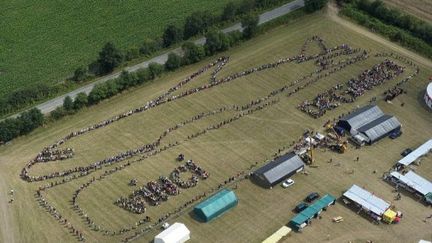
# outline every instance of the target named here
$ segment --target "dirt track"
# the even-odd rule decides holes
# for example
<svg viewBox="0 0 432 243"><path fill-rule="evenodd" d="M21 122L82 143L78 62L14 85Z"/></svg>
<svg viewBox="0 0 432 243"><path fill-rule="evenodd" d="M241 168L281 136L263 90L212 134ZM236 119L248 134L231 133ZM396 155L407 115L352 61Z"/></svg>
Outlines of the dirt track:
<svg viewBox="0 0 432 243"><path fill-rule="evenodd" d="M432 67L432 61L415 53L404 48L376 34L375 34L364 28L338 16L338 9L333 2L327 6L328 8L327 12L329 17L334 21L350 29L371 39L375 41L385 45L394 50L410 58L419 63L428 67Z"/></svg>
<svg viewBox="0 0 432 243"><path fill-rule="evenodd" d="M0 177L0 189L1 187L0 194L0 233L1 231L0 237L1 235L0 241L3 242L12 243L14 242L13 229L11 228L12 224L12 219L9 214L9 207L11 207L8 202L9 198L7 187L3 180Z"/></svg>

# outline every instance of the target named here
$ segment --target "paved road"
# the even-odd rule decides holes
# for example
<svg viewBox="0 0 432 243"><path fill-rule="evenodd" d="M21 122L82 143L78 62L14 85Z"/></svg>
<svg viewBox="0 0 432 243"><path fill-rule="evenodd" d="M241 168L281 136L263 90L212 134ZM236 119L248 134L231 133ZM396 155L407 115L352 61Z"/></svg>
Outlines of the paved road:
<svg viewBox="0 0 432 243"><path fill-rule="evenodd" d="M68 96L74 98L78 93L83 92L88 94L96 84L105 82L112 79L117 78L120 74L120 72L116 72L102 77L91 83L81 87L77 89L66 94L62 95L36 106L39 109L45 114L53 110L57 107L62 105L65 97ZM304 6L304 0L296 0L294 1L272 10L264 13L259 16L259 24L262 24L279 17L284 15L294 10ZM150 63L155 62L163 65L166 61L170 52L174 52L182 55L180 47L178 48L160 55L151 59L124 69L130 72L138 71L138 69L147 67ZM242 29L240 23L231 26L221 31L226 33L238 30L241 31ZM195 43L203 46L205 42L205 38L201 38L195 41Z"/></svg>

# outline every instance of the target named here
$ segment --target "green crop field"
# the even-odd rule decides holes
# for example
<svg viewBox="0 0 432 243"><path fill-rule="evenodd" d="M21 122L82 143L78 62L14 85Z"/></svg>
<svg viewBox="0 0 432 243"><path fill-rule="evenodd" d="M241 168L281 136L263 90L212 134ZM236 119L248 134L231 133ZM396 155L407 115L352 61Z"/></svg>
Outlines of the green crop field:
<svg viewBox="0 0 432 243"><path fill-rule="evenodd" d="M54 84L65 79L79 66L86 65L95 60L100 49L107 41L113 41L119 48L126 49L139 46L147 38L159 37L167 24L173 23L181 25L186 17L196 10L208 10L214 13L220 13L228 0L215 1L189 0L169 0L163 1L151 0L141 1L137 0L121 1L81 1L3 1L0 5L1 12L0 17L1 26L0 43L0 97L16 89L39 83Z"/></svg>
<svg viewBox="0 0 432 243"><path fill-rule="evenodd" d="M295 184L286 190L278 186L271 190L261 188L247 179L225 185L235 191L239 199L239 205L210 223L202 223L194 220L190 206L170 217L167 222L184 222L191 232L191 242L260 242L289 221L294 215L292 210L309 192L330 193L337 197L354 183L363 186L393 204L405 214L402 221L395 225L377 225L338 202L332 206L301 233L292 233L285 242L367 242L416 242L420 239L432 240L431 221L424 218L432 214L431 208L404 194L401 200L395 201L393 188L380 178L400 157L400 152L408 147L415 148L432 136L432 114L423 103L422 99L428 78L432 73L430 62L423 65L412 59L408 59L420 67L420 74L402 86L408 92L388 103L383 100L382 93L402 79L412 74L416 69L403 60L392 57L387 57L406 69L403 74L368 92L354 103L342 105L315 120L297 109L298 104L335 85L346 81L385 59L374 54L392 52L401 56L407 51L386 42L378 42L338 22L324 13L317 13L299 18L295 22L271 30L221 55L229 56L229 60L216 76L219 78L298 54L305 41L315 35L322 37L327 48L344 44L367 51L368 57L310 83L306 78L287 89L252 107L262 107L238 117L241 112L232 106L243 106L266 96L271 92L305 76L316 77L317 67L313 60L301 63L292 62L248 75L172 101L120 120L105 127L91 131L66 142L59 148L73 148L75 153L72 159L37 164L30 169L30 176L40 176L89 164L117 154L152 142L167 131L158 148L179 143L153 155L145 153L116 164L103 166L89 174L42 191L43 198L72 225L82 233L87 242L118 242L141 232L148 224L138 226L134 223L148 215L154 221L205 192L206 196L230 177L243 173L273 157L279 148L288 152L293 141L297 141L307 128L322 132L324 123L368 102L375 96L382 111L396 116L403 125L403 135L395 140L385 138L376 144L356 149L351 145L345 155L323 150L315 150L316 167L306 167L307 174L294 175ZM65 223L61 223L41 207L36 195L38 188L64 182L62 177L36 182L26 182L19 178L20 170L45 147L57 141L68 134L140 106L162 94L183 79L218 57L213 57L168 74L153 82L110 99L68 118L38 129L28 136L18 138L8 145L0 147L0 242L72 242L77 240ZM138 188L127 184L135 177L139 186L160 176L166 176L181 163L174 160L182 152L186 159L191 159L210 174L209 179L199 181L196 187L182 190L181 195L173 196L159 206L147 206L147 212L141 215L131 213L113 204L120 197L125 197ZM171 94L180 95L183 91L209 83L211 68ZM183 125L173 131L168 129L201 113L216 111L221 107L228 107L222 111ZM416 170L431 181L432 161L429 156ZM82 213L73 208L71 199L75 191L94 177L94 182L80 192L76 202ZM158 226L140 236L135 242L150 242L160 230ZM318 53L320 49L314 41L305 48L306 55ZM8 205L6 191L15 190L14 202ZM344 222L337 224L330 221L335 216L343 216ZM208 129L225 120L230 121L218 129ZM354 55L335 57L335 62L354 56ZM96 227L86 222L84 216L91 218ZM207 131L193 139L191 135L204 130ZM304 85L304 89L289 95L292 91ZM117 233L121 228L132 228L127 232Z"/></svg>

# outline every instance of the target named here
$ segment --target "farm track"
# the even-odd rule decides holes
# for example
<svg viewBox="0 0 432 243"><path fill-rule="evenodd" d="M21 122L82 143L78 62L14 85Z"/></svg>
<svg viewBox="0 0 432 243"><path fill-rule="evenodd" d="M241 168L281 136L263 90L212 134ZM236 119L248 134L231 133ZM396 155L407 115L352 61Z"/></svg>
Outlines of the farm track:
<svg viewBox="0 0 432 243"><path fill-rule="evenodd" d="M398 45L398 44L394 43L379 35L375 34L364 28L349 21L338 16L338 10L334 3L330 3L328 6L328 10L327 13L331 20L348 28L362 35L367 37L388 47L398 52L403 54L408 57L428 67L432 67L432 61L413 52Z"/></svg>
<svg viewBox="0 0 432 243"><path fill-rule="evenodd" d="M9 214L9 207L13 206L12 205L8 205L8 201L7 203L8 197L5 183L1 178L3 177L0 177L0 188L4 188L0 191L0 212L1 242L15 243L15 240L13 235L13 231L11 227L13 224L12 219Z"/></svg>

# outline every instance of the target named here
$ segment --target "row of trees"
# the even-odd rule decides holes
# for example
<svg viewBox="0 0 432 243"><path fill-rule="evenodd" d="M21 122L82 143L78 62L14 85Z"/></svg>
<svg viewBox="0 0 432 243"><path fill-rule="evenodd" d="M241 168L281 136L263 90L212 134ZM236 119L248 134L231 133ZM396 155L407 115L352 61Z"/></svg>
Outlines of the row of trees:
<svg viewBox="0 0 432 243"><path fill-rule="evenodd" d="M168 55L168 58L164 65L156 63L150 63L147 68L143 68L135 72L130 73L124 70L118 78L96 85L89 94L88 96L84 93L79 93L74 101L68 96L64 99L63 106L60 106L50 113L51 119L57 120L67 115L73 114L85 106L91 106L97 104L103 100L111 97L131 87L137 86L152 80L160 76L163 72L175 70L182 66L198 62L207 56L211 56L218 52L226 51L231 47L243 40L249 39L257 33L258 29L258 17L255 15L246 15L242 21L242 26L245 31L242 33L237 31L226 34L215 29L210 30L206 34L206 42L203 46L194 44L193 42L185 42L182 46L183 57L173 52Z"/></svg>
<svg viewBox="0 0 432 243"><path fill-rule="evenodd" d="M358 9L366 12L374 17L379 19L385 23L391 25L398 27L409 32L414 36L419 38L428 43L432 46L432 25L413 16L403 13L397 9L393 9L389 8L380 0L371 1L369 0L357 0L355 3Z"/></svg>
<svg viewBox="0 0 432 243"><path fill-rule="evenodd" d="M347 4L342 9L341 13L351 18L356 21L356 22L385 36L393 41L398 42L403 46L410 48L430 58L432 57L432 46L428 44L421 39L414 36L408 32L404 30L388 24L384 23L378 19L357 8L357 4Z"/></svg>
<svg viewBox="0 0 432 243"><path fill-rule="evenodd" d="M134 54L130 54L137 52L148 56L163 47L167 47L196 35L208 32L209 28L215 24L217 18L208 12L196 12L187 18L183 29L182 29L174 25L168 25L164 32L161 40L146 40L138 50L129 52L128 56L134 56ZM84 67L80 67L75 70L72 80L79 82L85 80L93 75L100 75L112 72L116 68L120 66L125 59L125 55L111 42L107 42L100 52L97 60L90 64L88 68ZM257 29L258 17L252 14L246 14L242 19L242 25L245 26L244 31L244 36L247 38L251 38L255 33ZM191 48L185 48L188 50Z"/></svg>
<svg viewBox="0 0 432 243"><path fill-rule="evenodd" d="M221 24L228 21L232 21L243 16L247 16L254 11L258 9L268 8L282 3L288 0L244 0L240 2L229 2L224 8L222 14L218 15L208 11L198 11L193 13L185 19L183 26L171 24L166 27L161 37L153 40L149 39L145 40L139 48L133 48L125 52L123 52L115 47L115 45L111 42L106 43L100 52L98 59L87 67L78 67L75 71L72 80L79 82L85 80L94 75L103 75L111 72L125 61L131 60L140 56L145 56L150 55L159 50L173 45L195 36L204 34L217 24ZM245 30L248 34L249 29ZM253 29L251 33L255 31Z"/></svg>
<svg viewBox="0 0 432 243"><path fill-rule="evenodd" d="M309 12L310 13L317 11L325 7L328 1L329 0L304 0L305 6L305 11Z"/></svg>
<svg viewBox="0 0 432 243"><path fill-rule="evenodd" d="M35 100L39 100L57 93L57 87L51 87L45 84L41 84L19 90L13 92L0 99L0 115L8 114L19 109L25 105L29 105L35 102Z"/></svg>
<svg viewBox="0 0 432 243"><path fill-rule="evenodd" d="M19 136L28 134L36 128L40 126L44 123L44 117L42 113L37 109L35 108L28 111L24 112L16 118L7 119L0 122L0 144L7 142Z"/></svg>
<svg viewBox="0 0 432 243"><path fill-rule="evenodd" d="M181 27L172 24L167 26L162 37L162 43L165 48L197 35L201 35L206 33L214 26L228 21L232 21L250 15L257 9L267 8L286 2L286 0L244 0L240 2L230 2L225 6L221 15L216 15L207 11L197 11L188 16L183 26Z"/></svg>
<svg viewBox="0 0 432 243"><path fill-rule="evenodd" d="M68 95L63 102L63 106L58 107L50 113L50 118L56 120L57 120L67 115L73 114L84 107L98 104L102 100L109 98L131 87L137 86L154 79L161 75L164 70L164 66L156 63L152 63L146 68L144 68L132 73L125 71L123 71L119 77L100 84L95 85L91 92L88 95L82 92L77 95L73 101Z"/></svg>

